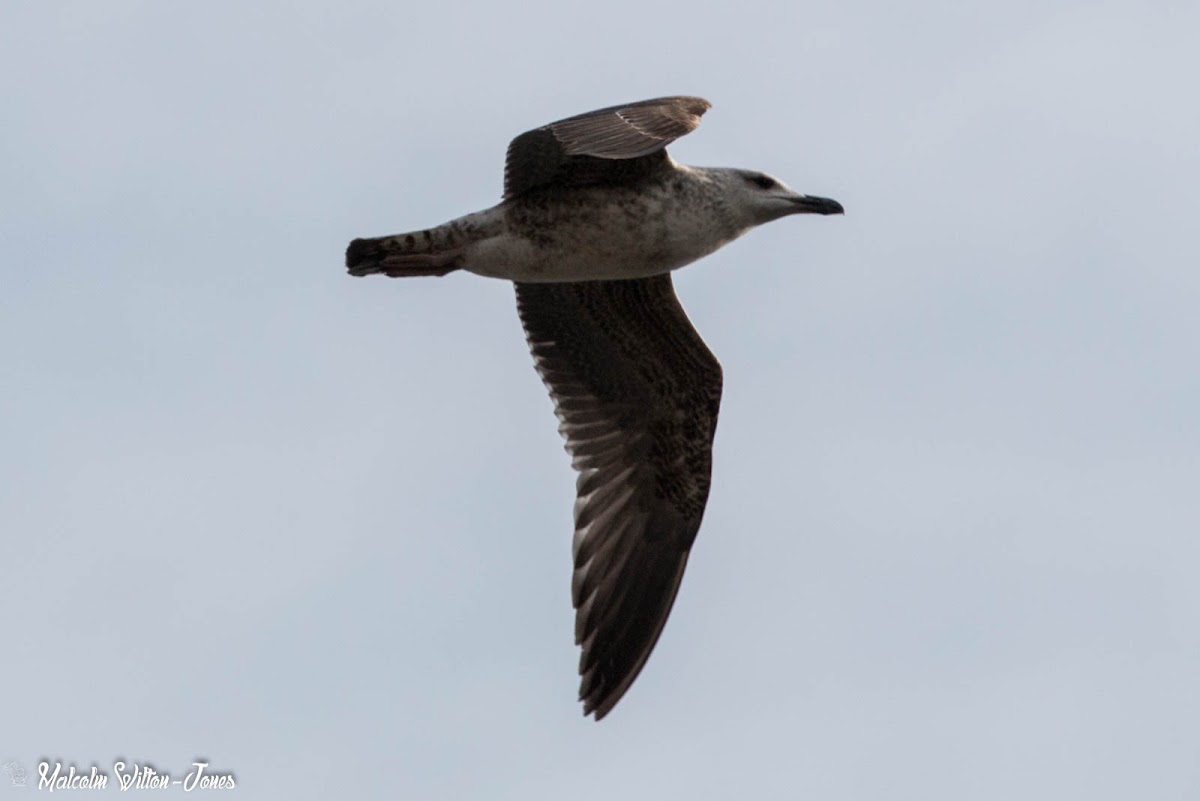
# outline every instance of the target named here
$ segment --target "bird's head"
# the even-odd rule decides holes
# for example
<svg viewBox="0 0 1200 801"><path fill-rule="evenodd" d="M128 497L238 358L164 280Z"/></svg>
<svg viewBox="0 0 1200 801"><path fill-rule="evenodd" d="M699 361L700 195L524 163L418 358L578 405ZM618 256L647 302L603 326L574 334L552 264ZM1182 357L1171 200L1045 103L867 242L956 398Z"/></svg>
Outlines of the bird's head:
<svg viewBox="0 0 1200 801"><path fill-rule="evenodd" d="M832 199L797 193L775 178L762 172L737 169L722 170L721 180L726 198L735 211L746 216L744 222L751 226L759 225L793 214L843 214L844 210L841 204Z"/></svg>

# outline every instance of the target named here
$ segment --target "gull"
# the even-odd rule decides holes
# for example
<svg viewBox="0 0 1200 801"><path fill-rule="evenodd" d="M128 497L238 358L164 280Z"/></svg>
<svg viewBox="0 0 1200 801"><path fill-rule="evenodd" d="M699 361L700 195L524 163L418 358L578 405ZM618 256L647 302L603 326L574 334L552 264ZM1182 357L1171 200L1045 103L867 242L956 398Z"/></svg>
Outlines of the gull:
<svg viewBox="0 0 1200 801"><path fill-rule="evenodd" d="M350 275L441 276L458 270L514 281L519 314L537 370L549 390L578 481L574 517L572 596L584 715L605 718L635 681L659 638L674 603L709 495L713 442L722 389L722 368L692 325L675 294L670 272L710 254L760 224L795 214L842 214L844 208L832 199L797 193L770 175L745 169L692 167L673 162L665 147L696 128L711 104L702 98L678 95L604 108L531 129L510 142L500 204L426 230L351 241L345 254Z"/></svg>

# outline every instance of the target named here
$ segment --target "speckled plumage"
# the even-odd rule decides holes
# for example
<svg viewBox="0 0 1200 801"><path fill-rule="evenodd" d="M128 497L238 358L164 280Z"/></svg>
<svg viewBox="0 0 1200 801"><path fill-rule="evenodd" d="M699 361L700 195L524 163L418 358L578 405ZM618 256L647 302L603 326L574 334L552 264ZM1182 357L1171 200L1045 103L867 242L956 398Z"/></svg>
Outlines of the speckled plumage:
<svg viewBox="0 0 1200 801"><path fill-rule="evenodd" d="M550 391L574 468L578 471L572 589L584 711L600 720L615 706L641 671L670 614L709 494L713 442L722 388L722 369L690 323L674 292L670 272L712 252L757 225L794 213L842 213L836 201L797 194L769 176L747 170L687 167L671 161L664 147L695 128L709 104L700 98L672 97L601 109L532 130L513 139L506 158L504 199L499 205L423 231L351 242L345 257L350 274L441 275L457 270L514 280L519 312L538 371Z"/></svg>

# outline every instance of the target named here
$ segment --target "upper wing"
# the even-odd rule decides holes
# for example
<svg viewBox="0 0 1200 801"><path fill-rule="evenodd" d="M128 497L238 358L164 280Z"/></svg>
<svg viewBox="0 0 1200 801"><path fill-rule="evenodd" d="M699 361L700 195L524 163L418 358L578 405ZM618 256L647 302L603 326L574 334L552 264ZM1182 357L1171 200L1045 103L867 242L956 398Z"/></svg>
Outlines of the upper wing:
<svg viewBox="0 0 1200 801"><path fill-rule="evenodd" d="M690 323L676 297L669 273L637 280L516 284L518 308L538 370L549 390L578 476L575 515L573 601L576 611L576 641L582 646L580 695L585 714L594 712L597 721L610 711L635 679L654 646L672 607L709 493L712 447L722 387L722 369Z"/></svg>
<svg viewBox="0 0 1200 801"><path fill-rule="evenodd" d="M664 147L698 127L702 115L711 107L707 100L693 97L666 97L597 110L549 124L520 135L511 142L507 152L504 198L510 198L538 187L553 184L600 183L611 180L627 180L632 171L652 169L665 162ZM636 160L632 165L623 160Z"/></svg>

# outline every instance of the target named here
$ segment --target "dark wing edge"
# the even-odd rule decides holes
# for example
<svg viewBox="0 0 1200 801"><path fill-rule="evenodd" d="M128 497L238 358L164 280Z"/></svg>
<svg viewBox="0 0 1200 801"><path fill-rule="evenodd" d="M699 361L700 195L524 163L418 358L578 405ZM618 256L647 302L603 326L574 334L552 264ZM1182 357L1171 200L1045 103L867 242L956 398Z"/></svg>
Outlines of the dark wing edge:
<svg viewBox="0 0 1200 801"><path fill-rule="evenodd" d="M518 307L538 372L548 387L577 476L572 597L576 612L576 641L580 646L580 697L586 713L601 719L615 706L639 674L659 638L676 598L693 541L700 526L710 486L711 455L722 386L722 368L693 328L674 293L669 274L638 280L516 285Z"/></svg>
<svg viewBox="0 0 1200 801"><path fill-rule="evenodd" d="M579 183L577 172L585 174L590 182L601 181L605 165L595 161L634 160L660 153L672 142L697 128L701 117L712 105L699 97L673 96L608 107L554 122L520 135L510 142L506 157L504 198L510 198L542 186L557 183ZM654 159L647 164L656 165L663 159Z"/></svg>

